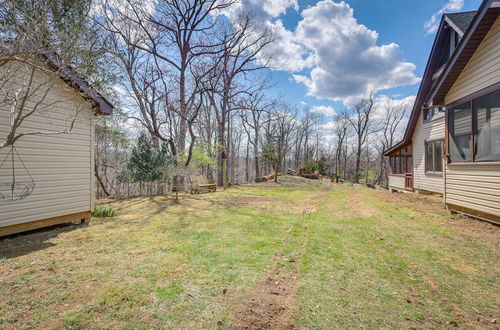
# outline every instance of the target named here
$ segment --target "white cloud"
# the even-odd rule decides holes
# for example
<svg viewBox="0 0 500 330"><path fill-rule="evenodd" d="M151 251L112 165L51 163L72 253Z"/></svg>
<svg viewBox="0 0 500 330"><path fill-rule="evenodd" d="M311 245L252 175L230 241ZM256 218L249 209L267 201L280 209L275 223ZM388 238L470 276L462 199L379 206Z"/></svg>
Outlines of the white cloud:
<svg viewBox="0 0 500 330"><path fill-rule="evenodd" d="M404 107L403 106L407 107L407 116L409 116L412 108L415 101L416 97L415 95L408 96L403 98L396 98L386 95L381 94L375 98L374 108L375 110L372 118L375 120L379 120L383 117L386 105L389 105L394 108ZM404 127L407 125L402 125L400 126Z"/></svg>
<svg viewBox="0 0 500 330"><path fill-rule="evenodd" d="M314 106L310 111L310 112L320 114L325 116L329 116L331 117L336 115L337 114L333 107L329 106Z"/></svg>
<svg viewBox="0 0 500 330"><path fill-rule="evenodd" d="M357 22L353 15L353 10L344 2L336 3L331 0L324 0L302 11L302 19L297 26L294 38L306 46L312 53L309 59L312 68L309 75L297 74L293 76L296 81L305 85L308 89L308 95L323 99L327 99L349 103L370 91L378 91L400 86L415 84L420 80L414 75L415 65L404 61L398 45L394 43L377 46L378 33Z"/></svg>
<svg viewBox="0 0 500 330"><path fill-rule="evenodd" d="M292 31L287 30L284 26L282 20L277 20L274 22L267 22L268 25L274 33L275 39L264 51L264 57L271 58L270 65L273 69L293 72L297 72L311 65L310 51L301 43L296 39Z"/></svg>
<svg viewBox="0 0 500 330"><path fill-rule="evenodd" d="M405 105L409 105L410 107L414 104L416 97L415 95L408 96L403 98L394 98L397 96L390 96L382 94L382 95L377 96L375 100L375 106L378 107L384 106L388 103L390 103L394 106L397 107Z"/></svg>
<svg viewBox="0 0 500 330"><path fill-rule="evenodd" d="M271 1L265 0L240 0L221 12L230 19L229 20L234 22L240 14L246 13L250 13L254 18L257 23L267 27L274 33L274 41L263 50L263 57L268 66L275 70L297 72L309 66L308 61L308 51L306 47L296 40L292 31L286 29L280 17L285 14L290 9L299 11L298 0L275 0Z"/></svg>
<svg viewBox="0 0 500 330"><path fill-rule="evenodd" d="M272 69L292 72L293 81L304 84L308 90L308 95L318 98L344 102L350 104L359 97L368 93L417 83L420 79L414 75L415 64L404 61L401 50L397 44L377 45L378 33L357 22L353 15L353 9L343 1L338 3L331 0L323 0L301 11L301 19L294 31L286 29L280 17L290 9L299 11L297 0L243 0L223 13L231 20L244 11L252 11L257 21L268 26L275 32L275 40L263 54L271 57L269 64Z"/></svg>
<svg viewBox="0 0 500 330"><path fill-rule="evenodd" d="M330 132L334 130L337 124L336 125L336 121L332 120L333 121L327 122L328 123L318 125L318 129L323 132Z"/></svg>
<svg viewBox="0 0 500 330"><path fill-rule="evenodd" d="M274 17L278 17L282 14L286 13L286 11L289 7L293 7L295 10L299 10L298 1L296 0L275 0L271 1L265 0L260 0L254 1L255 2L259 2L260 6L263 2L263 9L268 13Z"/></svg>
<svg viewBox="0 0 500 330"><path fill-rule="evenodd" d="M259 22L265 22L278 17L285 13L290 8L297 10L299 9L297 0L275 0L271 1L265 0L241 0L233 4L223 11L223 14L232 20L234 19L243 12L252 13L255 19Z"/></svg>
<svg viewBox="0 0 500 330"><path fill-rule="evenodd" d="M449 12L454 12L458 11L462 9L464 5L464 0L448 0L446 4L438 11L431 16L431 18L424 23L424 27L426 31L426 33L430 34L434 34L437 30L439 26L440 21L439 20L442 14Z"/></svg>

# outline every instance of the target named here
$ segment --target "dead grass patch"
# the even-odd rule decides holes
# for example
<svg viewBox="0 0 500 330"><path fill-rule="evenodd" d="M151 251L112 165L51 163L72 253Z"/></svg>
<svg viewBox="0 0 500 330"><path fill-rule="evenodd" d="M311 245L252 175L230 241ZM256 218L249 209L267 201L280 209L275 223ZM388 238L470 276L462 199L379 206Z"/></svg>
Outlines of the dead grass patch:
<svg viewBox="0 0 500 330"><path fill-rule="evenodd" d="M345 198L345 202L346 210L339 211L339 215L344 216L353 216L359 218L367 218L375 216L380 215L380 211L365 201L362 188L358 187L354 187L351 189L349 189Z"/></svg>
<svg viewBox="0 0 500 330"><path fill-rule="evenodd" d="M442 197L437 195L425 195L413 193L392 193L376 191L378 192L375 196L384 201L395 204L399 205L408 206L414 207L418 209L442 214L446 214L443 202Z"/></svg>
<svg viewBox="0 0 500 330"><path fill-rule="evenodd" d="M443 225L456 231L466 236L487 244L497 249L500 249L500 226L496 225L477 219L460 215L449 217L449 213L444 207L442 196L434 195L427 195L377 192L376 197L386 202L409 207L413 210L420 216L424 216L427 218L445 219Z"/></svg>
<svg viewBox="0 0 500 330"><path fill-rule="evenodd" d="M495 248L496 249L500 249L500 226L489 223L488 222L464 216L458 216L448 220L445 223L446 226L454 229L462 234L487 244Z"/></svg>

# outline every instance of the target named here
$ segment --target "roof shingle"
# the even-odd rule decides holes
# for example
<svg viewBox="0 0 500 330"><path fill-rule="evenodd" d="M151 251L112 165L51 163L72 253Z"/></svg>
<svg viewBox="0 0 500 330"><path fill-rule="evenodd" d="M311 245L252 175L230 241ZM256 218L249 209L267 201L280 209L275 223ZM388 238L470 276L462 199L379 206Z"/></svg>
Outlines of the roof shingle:
<svg viewBox="0 0 500 330"><path fill-rule="evenodd" d="M466 31L473 19L475 14L476 14L476 11L471 11L467 12L451 13L444 14L462 33L462 35Z"/></svg>

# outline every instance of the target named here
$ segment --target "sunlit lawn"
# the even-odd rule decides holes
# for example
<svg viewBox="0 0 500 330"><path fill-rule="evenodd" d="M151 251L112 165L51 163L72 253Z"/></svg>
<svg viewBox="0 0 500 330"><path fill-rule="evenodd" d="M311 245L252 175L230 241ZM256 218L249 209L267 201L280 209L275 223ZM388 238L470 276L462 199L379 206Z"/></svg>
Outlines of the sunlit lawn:
<svg viewBox="0 0 500 330"><path fill-rule="evenodd" d="M248 293L260 283L277 253L283 254L283 260L294 260L299 270L292 321L299 328L339 328L360 327L417 328L461 326L495 328L500 309L498 246L475 238L447 225L452 218L444 213L405 204L398 205L386 199L388 193L358 187L338 186L323 182L286 178L281 185L267 184L236 187L223 192L183 197L178 205L167 197L139 198L111 203L119 215L113 218L95 219L87 226L69 226L0 240L0 328L225 328L231 323L232 313Z"/></svg>

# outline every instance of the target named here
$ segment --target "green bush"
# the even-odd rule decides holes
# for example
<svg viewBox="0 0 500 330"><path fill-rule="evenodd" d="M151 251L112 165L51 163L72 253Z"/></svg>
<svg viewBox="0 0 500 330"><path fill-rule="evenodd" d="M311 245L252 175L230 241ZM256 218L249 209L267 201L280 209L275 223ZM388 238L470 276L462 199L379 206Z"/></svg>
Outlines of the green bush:
<svg viewBox="0 0 500 330"><path fill-rule="evenodd" d="M92 212L92 216L97 217L113 217L117 215L117 213L115 210L110 207L100 207L96 206Z"/></svg>
<svg viewBox="0 0 500 330"><path fill-rule="evenodd" d="M327 165L327 161L325 157L321 157L317 160L311 160L305 164L305 167L309 173L315 173L313 172L317 170L319 171L321 175L326 175L328 169Z"/></svg>

